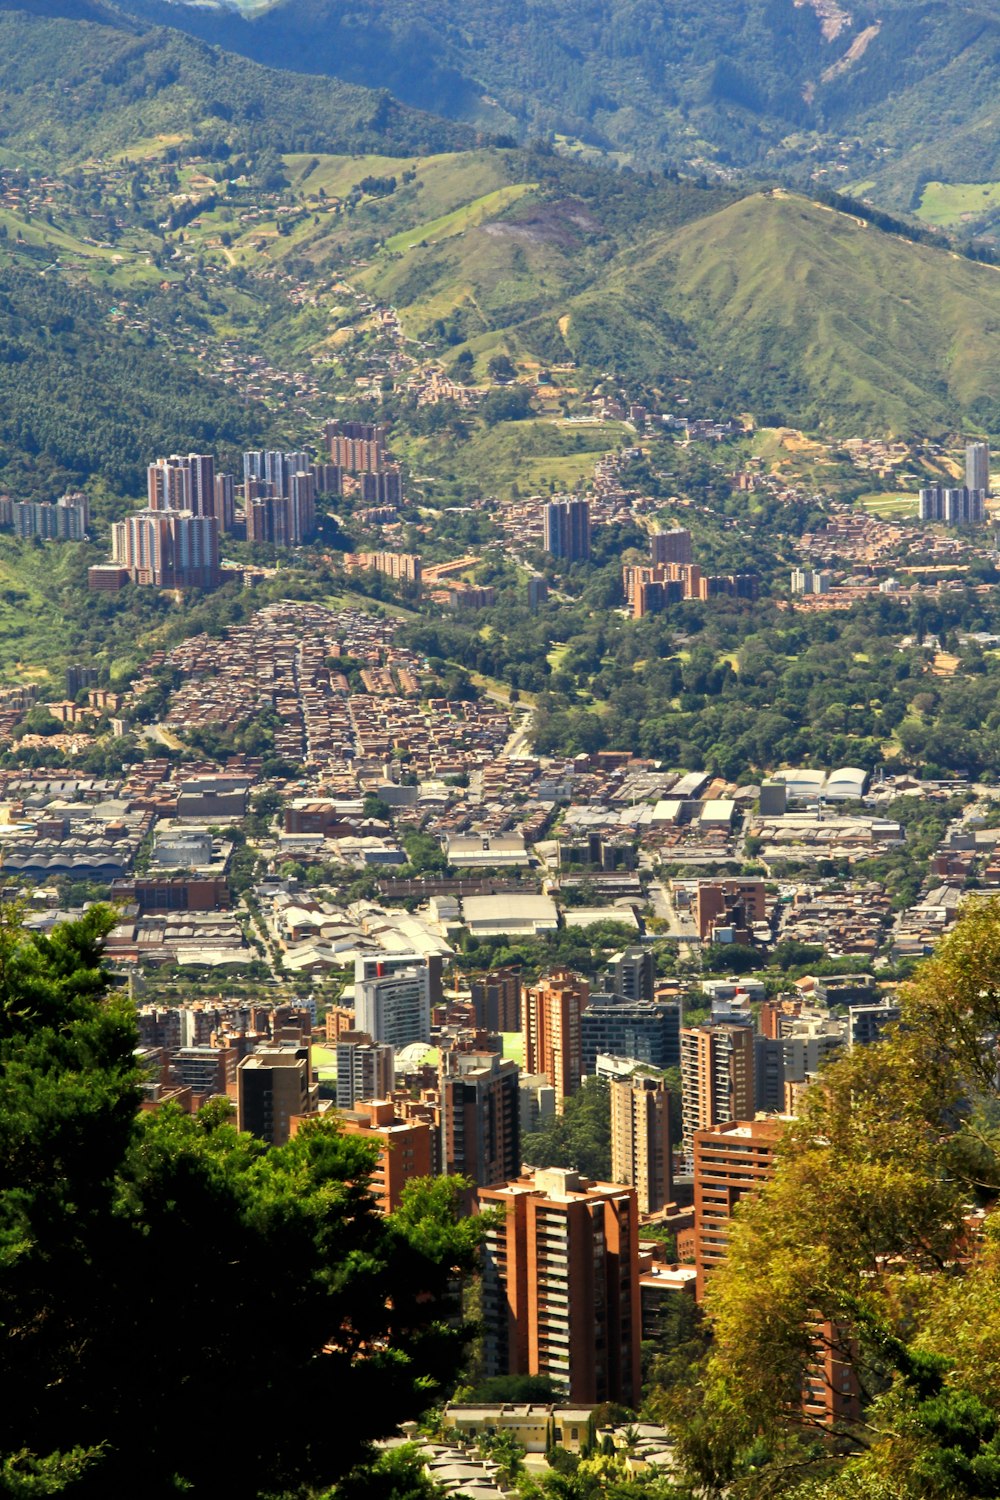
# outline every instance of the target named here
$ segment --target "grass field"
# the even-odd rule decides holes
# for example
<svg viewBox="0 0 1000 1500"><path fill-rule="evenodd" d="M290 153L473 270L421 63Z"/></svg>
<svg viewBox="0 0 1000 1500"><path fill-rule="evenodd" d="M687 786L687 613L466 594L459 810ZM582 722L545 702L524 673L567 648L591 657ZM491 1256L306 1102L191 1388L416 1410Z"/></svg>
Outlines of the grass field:
<svg viewBox="0 0 1000 1500"><path fill-rule="evenodd" d="M961 223L966 217L977 217L1000 206L1000 182L982 183L945 183L933 181L926 184L917 214L924 222L944 227Z"/></svg>
<svg viewBox="0 0 1000 1500"><path fill-rule="evenodd" d="M883 519L903 519L917 516L919 508L919 497L912 493L883 494L879 493L860 496L857 506L870 514Z"/></svg>
<svg viewBox="0 0 1000 1500"><path fill-rule="evenodd" d="M433 244L477 226L486 219L496 215L535 188L538 184L513 184L495 190L471 201L438 218L395 235L387 240L384 248L391 253L403 253L417 245Z"/></svg>
<svg viewBox="0 0 1000 1500"><path fill-rule="evenodd" d="M320 1078L336 1078L336 1050L313 1044L312 1049L312 1063L317 1073Z"/></svg>
<svg viewBox="0 0 1000 1500"><path fill-rule="evenodd" d="M524 1067L524 1039L521 1032L502 1033L502 1055L506 1058L513 1059L520 1067Z"/></svg>

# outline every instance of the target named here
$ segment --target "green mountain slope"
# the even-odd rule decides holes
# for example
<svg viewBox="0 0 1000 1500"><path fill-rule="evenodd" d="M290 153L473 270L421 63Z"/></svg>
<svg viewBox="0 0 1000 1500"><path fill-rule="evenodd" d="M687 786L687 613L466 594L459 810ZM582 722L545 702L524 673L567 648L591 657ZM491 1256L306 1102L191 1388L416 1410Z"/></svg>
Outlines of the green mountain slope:
<svg viewBox="0 0 1000 1500"><path fill-rule="evenodd" d="M220 449L236 449L265 430L265 413L198 370L193 360L180 358L168 343L155 344L148 333L125 326L108 297L31 270L0 266L0 470L3 484L17 499L32 493L50 499L60 488L99 476L120 493L143 494L146 464L159 453L173 451L181 439L194 449L208 443Z"/></svg>
<svg viewBox="0 0 1000 1500"><path fill-rule="evenodd" d="M705 368L712 369L733 403L765 418L839 432L932 432L972 422L994 430L1000 418L1000 272L948 252L898 239L850 217L796 197L754 195L621 257L602 287L586 295L570 311L566 340L582 358L588 353L587 320L599 315L613 351L632 358L644 325L674 319L684 327Z"/></svg>
<svg viewBox="0 0 1000 1500"><path fill-rule="evenodd" d="M396 305L413 334L432 332L436 320L480 355L497 346L547 362L571 357L591 371L607 370L670 391L678 379L691 383L694 398L801 426L843 433L942 431L971 423L994 430L1000 423L1000 272L942 249L913 243L802 198L782 193L753 195L728 202L718 194L667 183L655 196L659 206L627 224L594 197L557 195L551 182L546 192L532 191L495 218L439 242L413 245L404 256L376 255L363 279L379 296Z"/></svg>
<svg viewBox="0 0 1000 1500"><path fill-rule="evenodd" d="M1000 78L1000 14L995 0L770 0L495 0L366 0L280 0L267 6L126 0L129 8L262 60L386 87L409 103L457 118L498 121L524 136L550 132L640 160L762 169L844 183L866 179L886 202L905 208L925 175L965 181L1000 177L1000 137L992 125L993 101Z"/></svg>
<svg viewBox="0 0 1000 1500"><path fill-rule="evenodd" d="M223 53L176 30L156 28L100 3L66 4L64 14L36 13L25 3L0 5L0 162L61 168L97 155L116 154L163 134L170 142L198 138L243 150L431 151L470 145L474 138L467 128L439 120L400 104L383 90L370 90L331 79L286 73Z"/></svg>

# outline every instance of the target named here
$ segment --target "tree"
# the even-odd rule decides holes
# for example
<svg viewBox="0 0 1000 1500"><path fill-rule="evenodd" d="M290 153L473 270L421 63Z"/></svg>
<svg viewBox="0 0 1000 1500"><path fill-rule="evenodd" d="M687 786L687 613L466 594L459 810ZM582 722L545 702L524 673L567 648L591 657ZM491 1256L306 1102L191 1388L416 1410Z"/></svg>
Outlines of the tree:
<svg viewBox="0 0 1000 1500"><path fill-rule="evenodd" d="M800 1117L785 1130L773 1181L740 1204L730 1229L726 1261L710 1282L706 1303L714 1344L691 1400L681 1395L673 1409L687 1463L705 1489L745 1495L795 1494L812 1468L824 1478L801 1490L802 1496L983 1496L996 1493L1000 1444L1000 1095L997 1083L995 1038L1000 1032L1000 901L968 908L950 937L900 992L901 1020L883 1042L854 1050L828 1068L804 1099ZM817 1339L838 1352L851 1368L860 1392L861 1417L820 1426L801 1412L802 1381L815 1360ZM983 1223L966 1217L977 1200L987 1211Z"/></svg>
<svg viewBox="0 0 1000 1500"><path fill-rule="evenodd" d="M611 1164L610 1105L609 1085L605 1078L593 1077L585 1080L578 1092L565 1100L563 1113L544 1123L539 1130L525 1136L522 1146L524 1159L540 1169L551 1166L576 1169L587 1177L605 1181L610 1178Z"/></svg>
<svg viewBox="0 0 1000 1500"><path fill-rule="evenodd" d="M249 1497L329 1484L366 1459L371 1442L448 1391L469 1332L459 1313L457 1286L475 1262L478 1227L458 1217L459 1183L452 1179L412 1183L395 1215L381 1219L368 1189L373 1153L323 1120L307 1125L285 1146L273 1149L235 1130L222 1109L190 1117L171 1107L140 1116L134 1016L125 997L109 991L99 952L115 915L96 907L80 921L57 927L49 938L25 934L7 908L0 915L0 1314L5 1337L0 1449L30 1479L32 1462L48 1465L73 1496L130 1493L140 1472L143 1494L164 1497L181 1489ZM196 1413L210 1413L220 1432L241 1430L239 1444L207 1442ZM267 1423L246 1423L247 1410L269 1412Z"/></svg>

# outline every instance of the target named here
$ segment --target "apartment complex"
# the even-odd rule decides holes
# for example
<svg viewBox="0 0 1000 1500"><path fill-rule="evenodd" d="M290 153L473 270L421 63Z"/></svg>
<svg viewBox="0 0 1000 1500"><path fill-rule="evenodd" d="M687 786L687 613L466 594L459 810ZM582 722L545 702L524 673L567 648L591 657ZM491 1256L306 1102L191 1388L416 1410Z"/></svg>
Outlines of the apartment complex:
<svg viewBox="0 0 1000 1500"><path fill-rule="evenodd" d="M752 1118L755 1112L754 1091L754 1033L751 1026L742 1024L706 1024L681 1030L681 1062L684 1138L686 1144L691 1145L697 1132L718 1125Z"/></svg>
<svg viewBox="0 0 1000 1500"><path fill-rule="evenodd" d="M473 976L469 984L477 1028L497 1033L510 1033L520 1030L520 1001L521 987L519 973L512 968L504 968Z"/></svg>
<svg viewBox="0 0 1000 1500"><path fill-rule="evenodd" d="M504 1209L502 1220L485 1231L483 1282L484 1359L487 1375L534 1374L550 1377L558 1391L573 1402L595 1403L611 1400L634 1406L640 1395L640 1306L638 1253L638 1209L635 1189L591 1182L570 1171L552 1168L478 1193L480 1205Z"/></svg>
<svg viewBox="0 0 1000 1500"><path fill-rule="evenodd" d="M989 443L982 441L978 441L967 444L965 455L965 487L971 491L977 490L982 492L985 496L989 496L991 491L990 454Z"/></svg>
<svg viewBox="0 0 1000 1500"><path fill-rule="evenodd" d="M355 1008L357 1029L369 1034L376 1042L386 1043L397 1049L414 1042L429 1040L431 1031L430 1012L430 976L428 967L405 967L362 979L355 984Z"/></svg>
<svg viewBox="0 0 1000 1500"><path fill-rule="evenodd" d="M696 1296L701 1301L710 1272L724 1259L730 1222L736 1205L746 1194L755 1190L772 1175L775 1149L786 1123L784 1119L774 1117L754 1119L751 1110L746 1118L733 1120L695 1131L693 1138L694 1172Z"/></svg>
<svg viewBox="0 0 1000 1500"><path fill-rule="evenodd" d="M555 1090L557 1111L561 1112L566 1099L578 1089L582 1080L582 1051L581 1018L591 996L588 983L571 971L557 970L534 985L522 989L522 1032L524 1048L524 1069L527 1074L544 1074Z"/></svg>
<svg viewBox="0 0 1000 1500"><path fill-rule="evenodd" d="M689 530L681 528L672 529L653 533L650 538L650 561L653 566L669 563L691 564L693 560L692 536Z"/></svg>
<svg viewBox="0 0 1000 1500"><path fill-rule="evenodd" d="M220 580L218 523L214 516L197 514L190 510L157 510L152 508L139 511L112 526L112 563L126 571L134 583L162 588L215 588Z"/></svg>
<svg viewBox="0 0 1000 1500"><path fill-rule="evenodd" d="M296 1119L315 1113L319 1086L311 1082L310 1047L290 1045L261 1049L245 1057L237 1068L237 1123L239 1131L246 1131L273 1145L285 1144L294 1132Z"/></svg>
<svg viewBox="0 0 1000 1500"><path fill-rule="evenodd" d="M637 1076L630 1079L612 1079L609 1086L611 1118L611 1174L613 1181L635 1187L640 1214L657 1213L672 1200L670 1112L670 1094L662 1080L646 1076Z"/></svg>
<svg viewBox="0 0 1000 1500"><path fill-rule="evenodd" d="M520 1169L520 1115L519 1070L517 1063L493 1053L447 1050L442 1055L439 1078L442 1166L443 1172L464 1176L479 1188L512 1179Z"/></svg>
<svg viewBox="0 0 1000 1500"><path fill-rule="evenodd" d="M579 499L556 500L545 505L543 515L543 549L554 557L568 562L585 561L591 556L591 526L590 505L588 501Z"/></svg>
<svg viewBox="0 0 1000 1500"><path fill-rule="evenodd" d="M393 1048L387 1044L374 1041L369 1033L348 1028L341 1029L336 1039L336 1103L339 1110L352 1109L357 1102L390 1097L395 1085Z"/></svg>
<svg viewBox="0 0 1000 1500"><path fill-rule="evenodd" d="M392 1099L379 1098L362 1103L356 1108L340 1112L341 1125L345 1134L358 1137L377 1146L378 1154L371 1178L371 1189L381 1213L392 1213L399 1205L403 1190L409 1181L428 1176L432 1173L431 1130L429 1124L397 1118Z"/></svg>

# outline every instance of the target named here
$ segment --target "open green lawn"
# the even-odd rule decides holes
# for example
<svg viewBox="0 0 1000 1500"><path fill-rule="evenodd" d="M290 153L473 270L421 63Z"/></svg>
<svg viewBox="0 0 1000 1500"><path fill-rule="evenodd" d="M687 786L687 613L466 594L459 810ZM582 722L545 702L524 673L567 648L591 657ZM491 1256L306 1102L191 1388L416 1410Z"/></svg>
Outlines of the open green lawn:
<svg viewBox="0 0 1000 1500"><path fill-rule="evenodd" d="M325 1047L314 1043L312 1047L312 1064L320 1078L331 1077L336 1078L336 1053L335 1049Z"/></svg>
<svg viewBox="0 0 1000 1500"><path fill-rule="evenodd" d="M923 221L939 226L948 226L958 224L967 216L978 217L992 209L1000 207L1000 182L976 183L945 183L933 181L926 184L917 214Z"/></svg>
<svg viewBox="0 0 1000 1500"><path fill-rule="evenodd" d="M858 506L873 515L883 519L903 519L917 516L919 509L919 497L912 493L902 493L890 494L876 493L861 496L858 501Z"/></svg>
<svg viewBox="0 0 1000 1500"><path fill-rule="evenodd" d="M502 1053L505 1058L513 1059L520 1067L524 1067L524 1040L522 1032L502 1033Z"/></svg>

